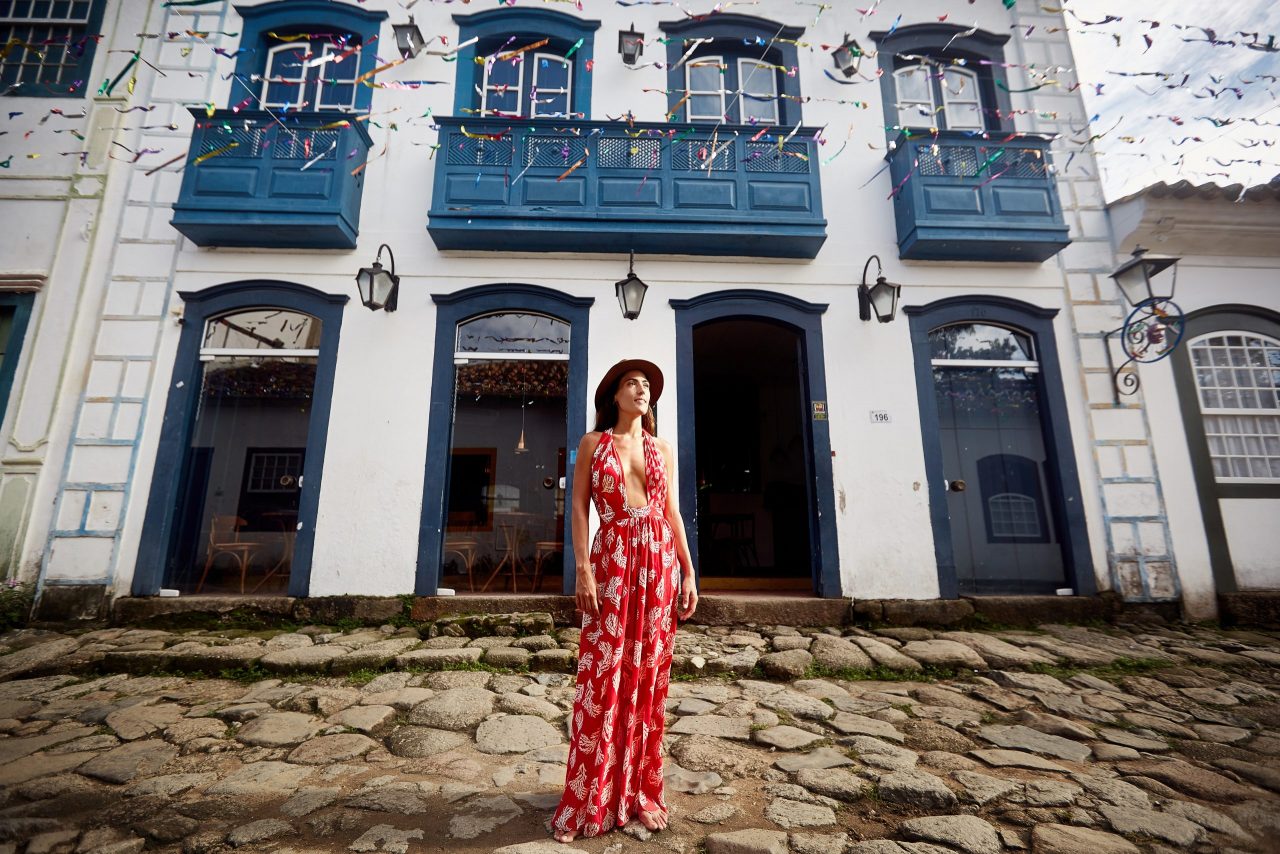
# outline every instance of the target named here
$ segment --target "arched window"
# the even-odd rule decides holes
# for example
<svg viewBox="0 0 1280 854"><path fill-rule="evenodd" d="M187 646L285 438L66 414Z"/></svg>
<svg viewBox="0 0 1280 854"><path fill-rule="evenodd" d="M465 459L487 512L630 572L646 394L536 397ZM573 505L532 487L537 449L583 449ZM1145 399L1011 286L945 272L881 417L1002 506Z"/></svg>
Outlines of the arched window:
<svg viewBox="0 0 1280 854"><path fill-rule="evenodd" d="M982 107L976 73L964 68L941 66L932 60L910 61L894 71L897 96L898 125L905 127L925 125L954 130L983 129Z"/></svg>
<svg viewBox="0 0 1280 854"><path fill-rule="evenodd" d="M1201 415L1215 479L1227 483L1280 482L1280 340L1260 333L1233 330L1210 333L1192 341L1189 350Z"/></svg>
<svg viewBox="0 0 1280 854"><path fill-rule="evenodd" d="M1005 539L1021 539L1040 540L1042 535L1037 502L1033 497L1016 493L998 493L987 498L987 509L992 536Z"/></svg>
<svg viewBox="0 0 1280 854"><path fill-rule="evenodd" d="M793 124L800 122L800 90L794 41L804 34L804 29L746 15L722 14L706 19L664 23L660 25L667 37L669 111L676 120L758 125Z"/></svg>

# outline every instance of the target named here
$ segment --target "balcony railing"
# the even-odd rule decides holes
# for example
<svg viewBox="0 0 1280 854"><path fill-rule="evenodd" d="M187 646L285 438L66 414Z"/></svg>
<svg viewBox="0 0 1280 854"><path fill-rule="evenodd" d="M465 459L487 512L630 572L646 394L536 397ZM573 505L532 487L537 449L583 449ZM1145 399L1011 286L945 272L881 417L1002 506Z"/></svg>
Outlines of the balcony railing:
<svg viewBox="0 0 1280 854"><path fill-rule="evenodd" d="M887 157L896 193L894 202L900 257L905 259L995 261L1045 261L1070 243L1049 161L1049 141L1043 137L995 135L989 140L958 130L901 135Z"/></svg>
<svg viewBox="0 0 1280 854"><path fill-rule="evenodd" d="M428 230L438 249L570 252L618 251L704 255L814 258L825 239L815 130L802 128L787 142L759 127L555 120L506 120L440 117L441 132Z"/></svg>
<svg viewBox="0 0 1280 854"><path fill-rule="evenodd" d="M363 170L351 174L365 162L372 141L363 125L347 114L331 112L293 113L282 116L261 111L218 110L209 117L204 110L191 110L196 121L179 198L174 207L173 227L200 246L351 249L356 246L363 184Z"/></svg>

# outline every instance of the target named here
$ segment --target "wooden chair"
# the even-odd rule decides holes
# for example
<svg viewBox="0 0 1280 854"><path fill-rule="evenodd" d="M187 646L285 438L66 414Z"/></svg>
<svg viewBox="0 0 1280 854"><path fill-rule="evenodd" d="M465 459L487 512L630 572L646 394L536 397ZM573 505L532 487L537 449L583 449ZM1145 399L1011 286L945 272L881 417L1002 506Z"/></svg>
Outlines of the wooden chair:
<svg viewBox="0 0 1280 854"><path fill-rule="evenodd" d="M539 592L543 577L543 567L546 560L554 554L564 554L564 544L562 540L552 540L550 541L536 541L534 555L534 575L531 592Z"/></svg>
<svg viewBox="0 0 1280 854"><path fill-rule="evenodd" d="M212 565L219 556L228 555L235 561L240 573L240 593L244 595L245 579L249 565L255 553L259 547L258 543L241 541L239 532L241 528L248 524L244 518L233 515L213 515L210 524L207 557L201 578L195 592L200 593Z"/></svg>
<svg viewBox="0 0 1280 854"><path fill-rule="evenodd" d="M457 556L466 570L469 591L475 592L473 571L477 560L479 549L479 540L472 533L464 532L456 534L446 534L442 557L452 554Z"/></svg>

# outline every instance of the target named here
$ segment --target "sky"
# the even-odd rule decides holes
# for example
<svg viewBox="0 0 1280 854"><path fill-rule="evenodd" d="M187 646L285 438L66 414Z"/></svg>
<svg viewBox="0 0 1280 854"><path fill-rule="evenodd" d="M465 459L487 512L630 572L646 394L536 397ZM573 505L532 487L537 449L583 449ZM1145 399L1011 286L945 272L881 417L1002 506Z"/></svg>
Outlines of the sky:
<svg viewBox="0 0 1280 854"><path fill-rule="evenodd" d="M1280 1L1264 0L1064 0L1073 51L1092 126L1106 198L1112 201L1158 181L1254 185L1280 175ZM1237 45L1210 45L1202 29L1178 29L1175 25L1212 28L1215 39ZM1274 34L1276 52L1245 48L1247 42L1265 43ZM1124 76L1118 73L1163 72L1170 78ZM1217 127L1209 118L1231 122ZM1102 23L1111 14L1122 20ZM1155 29L1143 20L1160 22ZM1149 48L1142 35L1153 40Z"/></svg>

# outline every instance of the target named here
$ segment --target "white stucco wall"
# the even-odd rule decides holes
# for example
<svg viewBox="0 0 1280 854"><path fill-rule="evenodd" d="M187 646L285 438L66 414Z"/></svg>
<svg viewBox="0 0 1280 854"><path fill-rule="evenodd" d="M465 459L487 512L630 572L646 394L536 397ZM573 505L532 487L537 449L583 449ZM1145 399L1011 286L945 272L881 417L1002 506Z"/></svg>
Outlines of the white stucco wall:
<svg viewBox="0 0 1280 854"><path fill-rule="evenodd" d="M890 280L904 284L903 307L973 293L1008 297L1059 310L1054 324L1097 584L1109 588L1112 546L1106 519L1119 508L1143 518L1163 512L1145 492L1130 506L1120 485L1100 481L1093 451L1099 438L1124 442L1146 427L1130 419L1108 434L1096 341L1077 339L1079 332L1107 328L1119 314L1100 274L1113 260L1092 153L1058 154L1062 202L1076 243L1045 264L909 263L898 261L890 177L884 167L885 133L878 81L843 87L824 77L831 56L818 46L837 44L848 31L869 47L868 32L888 25L843 7L822 13L784 0L764 0L745 12L807 28L799 60L805 125L825 128L821 175L828 240L814 261L658 256L637 257L635 270L650 286L643 314L636 322L621 319L612 286L626 271L626 256L437 252L425 230L434 170L428 146L438 138L423 114L452 114L453 85L373 92L374 144L365 182L359 248L353 252L202 250L184 240L167 224L182 177L173 168L146 175L147 164L122 169L117 215L95 239L90 276L119 309L93 304L78 333L80 374L62 378L65 430L83 429L75 402L88 401L84 374L101 379L103 401L141 409L136 445L70 449L70 470L122 486L124 499L111 537L30 537L24 554L48 579L107 578L117 593L126 593L132 581L180 328L170 313L182 309L177 293L245 279L279 279L354 298L344 312L313 558L311 593L397 594L412 590L416 567L431 386L439 366L432 366L436 315L430 296L488 283L523 282L596 299L590 318L589 383L622 357L643 356L660 364L669 379L661 412L663 435L677 436L674 311L667 301L732 288L772 290L829 307L822 318L841 578L844 596L927 598L939 594L911 346L905 317L888 326L857 320L856 286L868 256L878 254ZM182 151L192 126L186 103L229 104L231 62L200 46L183 58L181 43L148 42L146 57L171 73L161 80L144 67L132 103L154 106L147 124L178 123L180 132L120 132L129 148L163 147L165 159ZM596 35L593 119L632 111L639 120L661 120L668 106L665 95L666 72L657 68L625 69L615 51L616 32L634 23L652 41L660 36L659 22L680 17L672 8L588 3L583 15L604 20ZM1073 66L1061 19L1021 0L1013 14L994 2L970 7L964 23L1002 34L1022 27L1005 47L1009 63ZM1010 68L1009 81L1018 130L1055 132L1086 118L1069 70L1054 75L1062 85L1018 94L1031 85L1023 69ZM355 300L353 276L383 242L393 246L402 283L397 313L370 313ZM240 30L237 16L220 6L178 12L138 3L120 31ZM450 15L472 11L456 5L420 4L413 12L424 35L457 34ZM379 76L379 80L454 79L454 66L426 56ZM71 477L42 485L46 511L32 527L50 530L51 516L85 490ZM955 9L952 1L913 3L902 24L930 22ZM371 0L360 8L388 10L381 42L391 44L391 24L405 17L398 3ZM1122 473L1143 472L1142 457L1107 445ZM666 61L657 41L647 46L644 61ZM888 410L892 424L871 424L869 410ZM209 43L234 51L237 40L213 35ZM126 370L141 402L122 390ZM834 99L863 101L867 107L832 103Z"/></svg>

